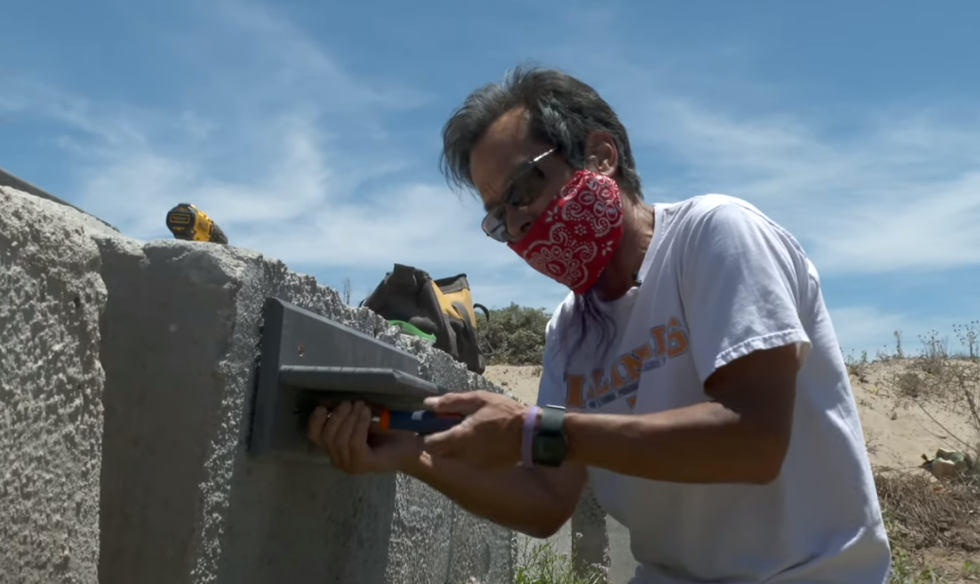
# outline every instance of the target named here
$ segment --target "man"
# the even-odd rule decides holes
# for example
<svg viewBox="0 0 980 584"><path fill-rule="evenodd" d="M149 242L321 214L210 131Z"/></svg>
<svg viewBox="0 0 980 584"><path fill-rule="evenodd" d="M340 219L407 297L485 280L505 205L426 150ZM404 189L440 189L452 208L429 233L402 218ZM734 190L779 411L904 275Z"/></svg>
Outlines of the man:
<svg viewBox="0 0 980 584"><path fill-rule="evenodd" d="M451 394L429 401L431 410L468 416L454 429L427 437L375 433L364 404L344 404L330 413L321 408L310 419L309 436L329 452L336 466L351 473L402 471L426 482L475 514L536 537L551 536L569 519L588 479L604 509L629 529L639 583L693 583L697 582L871 584L887 582L890 553L855 402L815 268L793 236L745 201L721 195L706 195L671 204L644 204L627 133L612 109L591 87L557 70L517 69L504 82L476 90L444 127L444 169L451 184L476 190L487 210L483 231L523 257L535 269L569 287L570 293L547 325L546 355L537 408L486 391Z"/></svg>

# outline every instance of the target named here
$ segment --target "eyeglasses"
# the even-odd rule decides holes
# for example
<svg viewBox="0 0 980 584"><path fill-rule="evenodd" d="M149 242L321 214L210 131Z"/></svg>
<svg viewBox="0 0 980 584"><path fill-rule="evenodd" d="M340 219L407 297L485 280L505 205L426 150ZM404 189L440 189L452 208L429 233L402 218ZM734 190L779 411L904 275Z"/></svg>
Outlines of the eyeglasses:
<svg viewBox="0 0 980 584"><path fill-rule="evenodd" d="M508 206L518 209L529 206L541 196L547 183L547 178L543 170L539 167L539 163L548 156L555 152L558 148L553 148L532 159L524 162L514 171L503 202L489 211L482 222L482 228L489 237L501 242L510 242L514 239L507 229L506 220L506 210Z"/></svg>

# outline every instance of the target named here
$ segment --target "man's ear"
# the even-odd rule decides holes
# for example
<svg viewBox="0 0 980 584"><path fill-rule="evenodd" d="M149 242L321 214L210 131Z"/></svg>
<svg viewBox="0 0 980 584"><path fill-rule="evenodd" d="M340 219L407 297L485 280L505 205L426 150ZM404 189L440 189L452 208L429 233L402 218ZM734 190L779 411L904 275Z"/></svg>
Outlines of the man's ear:
<svg viewBox="0 0 980 584"><path fill-rule="evenodd" d="M589 135L587 140L586 157L592 170L601 174L612 177L616 172L618 168L618 153L615 142L610 134L603 130L594 130Z"/></svg>

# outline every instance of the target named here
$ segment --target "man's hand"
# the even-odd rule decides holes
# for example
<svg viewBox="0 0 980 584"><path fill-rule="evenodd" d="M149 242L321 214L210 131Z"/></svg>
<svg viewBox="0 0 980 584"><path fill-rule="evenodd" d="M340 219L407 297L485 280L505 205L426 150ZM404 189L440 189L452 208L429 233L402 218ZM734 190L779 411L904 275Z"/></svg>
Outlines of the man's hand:
<svg viewBox="0 0 980 584"><path fill-rule="evenodd" d="M310 440L328 452L333 465L347 473L356 474L375 472L395 472L417 462L422 453L422 440L415 433L396 431L383 431L372 427L372 411L362 402L352 402L344 402L331 411L325 406L318 407L311 416L308 425L308 436Z"/></svg>
<svg viewBox="0 0 980 584"><path fill-rule="evenodd" d="M451 429L424 437L424 449L433 456L456 460L470 466L488 469L514 467L521 459L521 435L524 418L528 408L524 404L502 395L484 391L451 393L426 400L425 405L436 413L465 415L466 419Z"/></svg>

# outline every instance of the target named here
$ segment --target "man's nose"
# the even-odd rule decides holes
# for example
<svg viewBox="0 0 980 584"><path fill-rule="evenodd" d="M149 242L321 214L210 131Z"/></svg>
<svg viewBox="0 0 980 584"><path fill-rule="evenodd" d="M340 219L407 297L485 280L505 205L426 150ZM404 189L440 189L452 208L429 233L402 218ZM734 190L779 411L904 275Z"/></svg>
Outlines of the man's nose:
<svg viewBox="0 0 980 584"><path fill-rule="evenodd" d="M534 214L529 212L527 208L518 208L508 205L506 208L506 224L509 235L515 240L519 240L523 238L532 226L536 218Z"/></svg>

